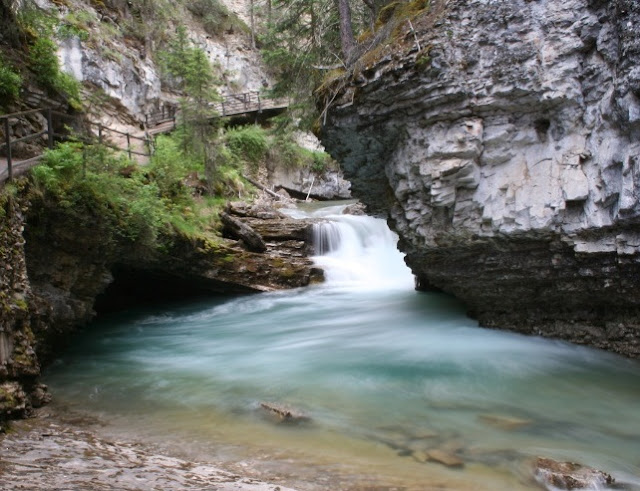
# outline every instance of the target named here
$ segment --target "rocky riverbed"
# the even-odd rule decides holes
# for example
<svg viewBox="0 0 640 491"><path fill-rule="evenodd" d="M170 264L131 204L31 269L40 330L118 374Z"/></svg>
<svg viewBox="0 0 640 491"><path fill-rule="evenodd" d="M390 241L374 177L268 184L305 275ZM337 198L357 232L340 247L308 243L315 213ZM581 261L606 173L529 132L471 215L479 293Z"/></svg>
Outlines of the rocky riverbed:
<svg viewBox="0 0 640 491"><path fill-rule="evenodd" d="M53 405L37 411L37 417L14 422L7 434L0 436L0 488L16 490L137 490L202 489L260 491L291 491L291 488L249 477L225 470L214 464L206 462L193 462L163 453L149 445L128 441L114 440L99 434L100 421Z"/></svg>

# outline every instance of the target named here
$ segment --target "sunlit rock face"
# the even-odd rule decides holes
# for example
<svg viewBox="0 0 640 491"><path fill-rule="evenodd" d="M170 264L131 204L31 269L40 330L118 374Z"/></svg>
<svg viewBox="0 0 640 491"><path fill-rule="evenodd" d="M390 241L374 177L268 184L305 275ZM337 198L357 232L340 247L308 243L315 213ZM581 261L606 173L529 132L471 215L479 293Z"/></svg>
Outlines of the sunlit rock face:
<svg viewBox="0 0 640 491"><path fill-rule="evenodd" d="M589 0L459 0L432 3L432 12L416 26L420 47L409 35L403 49L361 72L338 96L329 111L322 133L322 144L342 164L353 191L372 210L389 217L421 287L442 289L463 299L483 325L565 338L634 356L640 356L640 40L640 4L632 0L599 1Z"/></svg>

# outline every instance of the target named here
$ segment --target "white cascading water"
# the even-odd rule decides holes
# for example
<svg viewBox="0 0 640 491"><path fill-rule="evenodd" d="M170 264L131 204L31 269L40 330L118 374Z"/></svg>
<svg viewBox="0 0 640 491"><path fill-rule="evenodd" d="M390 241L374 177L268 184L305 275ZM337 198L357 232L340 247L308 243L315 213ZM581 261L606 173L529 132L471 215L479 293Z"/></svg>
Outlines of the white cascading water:
<svg viewBox="0 0 640 491"><path fill-rule="evenodd" d="M344 207L332 207L312 215L327 220L314 225L314 244L316 255L314 259L317 265L324 269L327 286L338 287L351 287L370 290L381 289L400 289L413 288L414 282L411 272L404 263L403 254L397 250L398 236L390 231L384 220L367 216L339 214Z"/></svg>

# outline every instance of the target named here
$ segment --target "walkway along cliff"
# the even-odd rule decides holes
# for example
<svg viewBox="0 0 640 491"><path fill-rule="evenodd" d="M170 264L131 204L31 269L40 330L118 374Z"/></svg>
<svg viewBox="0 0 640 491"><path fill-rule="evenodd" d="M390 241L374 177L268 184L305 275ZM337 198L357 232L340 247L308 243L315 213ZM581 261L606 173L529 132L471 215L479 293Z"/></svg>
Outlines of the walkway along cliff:
<svg viewBox="0 0 640 491"><path fill-rule="evenodd" d="M632 0L496 0L432 1L428 12L414 20L402 43L396 43L371 62L354 70L351 78L334 83L321 94L321 107L329 103L321 132L323 145L342 164L354 194L377 213L386 216L401 238L401 247L421 289L441 289L462 299L482 325L566 339L636 357L640 356L640 49L640 4Z"/></svg>

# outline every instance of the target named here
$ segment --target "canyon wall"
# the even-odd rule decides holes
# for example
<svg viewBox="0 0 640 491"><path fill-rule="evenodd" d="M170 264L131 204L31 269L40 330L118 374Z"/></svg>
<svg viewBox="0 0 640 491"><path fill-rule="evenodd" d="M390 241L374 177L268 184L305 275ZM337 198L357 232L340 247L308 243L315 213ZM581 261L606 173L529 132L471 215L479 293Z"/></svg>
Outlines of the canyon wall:
<svg viewBox="0 0 640 491"><path fill-rule="evenodd" d="M13 195L2 195L0 199L0 433L3 429L3 420L7 417L22 417L27 413L30 407L39 405L46 401L48 397L44 387L37 383L40 367L34 348L35 339L31 324L31 307L32 295L25 262L23 231L25 206L24 201L16 199Z"/></svg>
<svg viewBox="0 0 640 491"><path fill-rule="evenodd" d="M402 42L337 88L322 129L321 142L342 165L354 193L375 213L388 216L420 288L444 290L462 299L482 325L562 338L640 357L640 47L640 4L632 0L453 0L431 2L430 12L415 21Z"/></svg>

